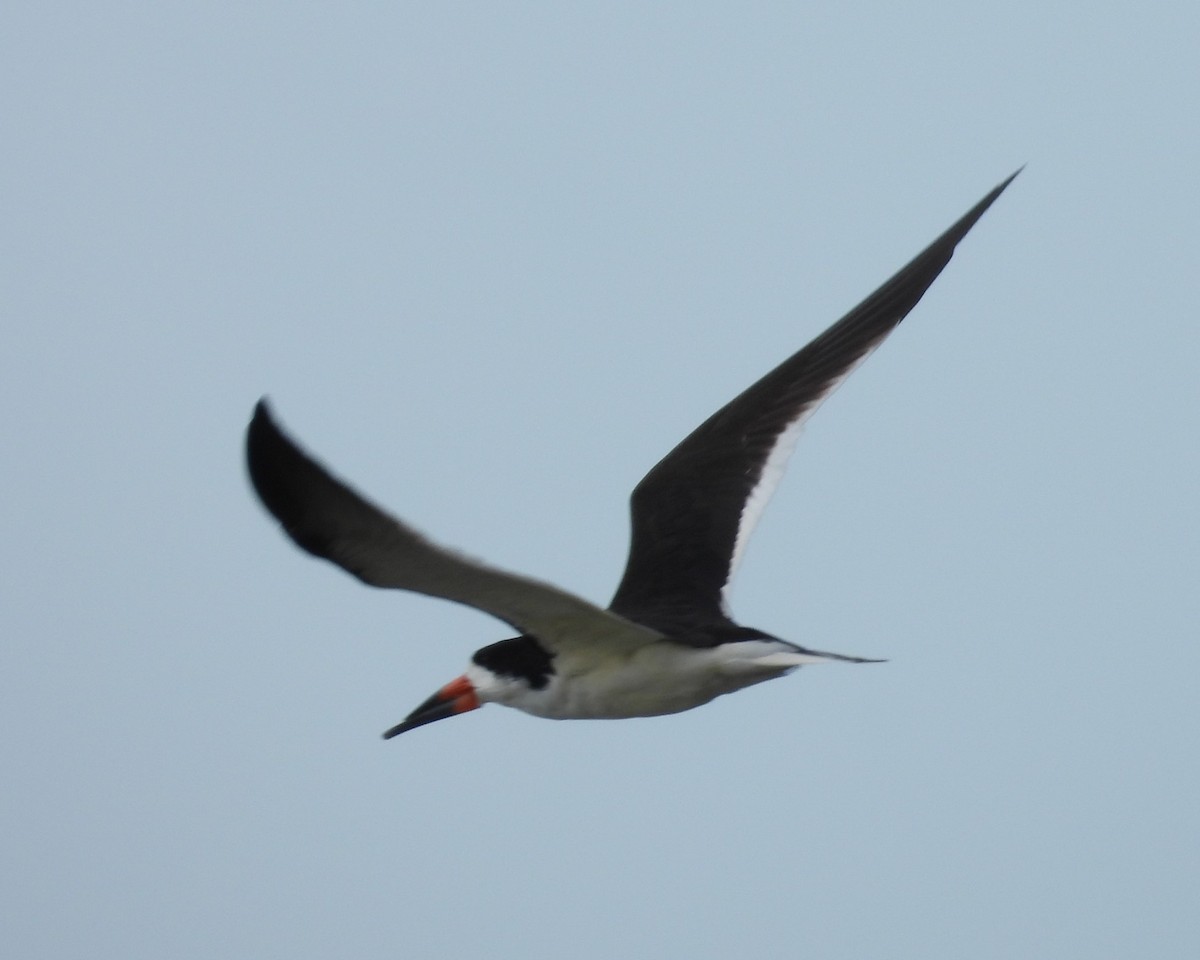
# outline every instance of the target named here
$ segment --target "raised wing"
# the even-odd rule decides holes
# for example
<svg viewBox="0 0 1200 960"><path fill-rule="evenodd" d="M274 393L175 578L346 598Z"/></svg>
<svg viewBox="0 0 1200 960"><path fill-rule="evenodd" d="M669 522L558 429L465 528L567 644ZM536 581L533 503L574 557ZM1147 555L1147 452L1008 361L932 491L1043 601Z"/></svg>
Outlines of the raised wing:
<svg viewBox="0 0 1200 960"><path fill-rule="evenodd" d="M656 614L687 610L693 617L722 622L726 616L724 595L752 528L780 478L803 422L909 313L950 260L956 245L1015 177L1015 172L883 285L831 327L702 423L647 474L631 496L632 540L626 570L609 608L625 616L654 623Z"/></svg>
<svg viewBox="0 0 1200 960"><path fill-rule="evenodd" d="M521 632L535 637L553 651L579 643L603 642L638 646L657 640L660 635L553 586L493 568L440 547L367 501L296 446L277 426L265 401L259 401L247 432L247 461L251 480L260 499L296 544L313 555L329 560L371 586L408 590L461 603L491 614Z"/></svg>

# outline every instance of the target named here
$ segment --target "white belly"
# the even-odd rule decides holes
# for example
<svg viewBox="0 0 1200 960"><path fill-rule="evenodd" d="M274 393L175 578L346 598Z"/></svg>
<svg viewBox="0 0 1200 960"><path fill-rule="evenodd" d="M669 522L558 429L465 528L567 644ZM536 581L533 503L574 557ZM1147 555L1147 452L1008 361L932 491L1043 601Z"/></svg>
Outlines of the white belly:
<svg viewBox="0 0 1200 960"><path fill-rule="evenodd" d="M480 696L538 716L557 719L616 719L660 715L684 711L711 701L716 697L790 672L805 662L821 662L824 658L798 653L793 647L778 641L742 641L709 649L694 649L666 642L649 644L636 650L556 657L553 676L543 690L532 690L522 684L503 684Z"/></svg>

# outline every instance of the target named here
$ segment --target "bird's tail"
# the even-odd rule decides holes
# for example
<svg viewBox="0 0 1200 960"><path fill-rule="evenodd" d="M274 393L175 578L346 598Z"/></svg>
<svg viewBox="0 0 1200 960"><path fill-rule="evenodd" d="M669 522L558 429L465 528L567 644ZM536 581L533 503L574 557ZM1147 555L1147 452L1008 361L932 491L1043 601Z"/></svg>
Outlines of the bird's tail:
<svg viewBox="0 0 1200 960"><path fill-rule="evenodd" d="M800 666L810 664L840 661L854 663L878 663L887 662L886 660L860 657L821 651L811 650L797 646L792 650L771 654L759 662L770 665L775 664L779 666Z"/></svg>

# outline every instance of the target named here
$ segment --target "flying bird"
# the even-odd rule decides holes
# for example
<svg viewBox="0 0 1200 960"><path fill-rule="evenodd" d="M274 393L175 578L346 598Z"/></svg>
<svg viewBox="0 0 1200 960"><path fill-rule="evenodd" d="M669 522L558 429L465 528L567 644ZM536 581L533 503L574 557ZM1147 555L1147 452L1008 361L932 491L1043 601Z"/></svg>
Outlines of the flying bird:
<svg viewBox="0 0 1200 960"><path fill-rule="evenodd" d="M553 585L492 567L440 546L364 498L302 450L279 428L265 399L258 403L245 438L249 475L261 502L300 548L336 564L368 585L412 591L461 603L493 615L520 634L478 649L462 675L448 683L387 732L385 738L494 702L547 718L626 718L677 713L706 703L718 696L792 672L801 665L830 661L879 662L806 648L732 620L725 596L752 529L782 473L803 422L911 311L949 261L957 244L1016 176L1015 172L843 318L707 419L650 470L631 495L632 537L625 572L606 610Z"/></svg>

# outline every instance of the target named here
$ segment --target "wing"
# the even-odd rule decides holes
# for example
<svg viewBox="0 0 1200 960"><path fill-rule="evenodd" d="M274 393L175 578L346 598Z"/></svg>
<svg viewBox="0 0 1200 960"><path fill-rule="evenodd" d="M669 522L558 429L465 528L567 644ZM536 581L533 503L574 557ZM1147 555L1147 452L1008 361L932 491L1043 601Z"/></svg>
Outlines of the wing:
<svg viewBox="0 0 1200 960"><path fill-rule="evenodd" d="M910 312L950 260L956 245L1015 177L1015 172L883 285L831 327L702 423L647 474L631 496L632 542L625 572L610 606L616 613L653 623L656 612L684 610L712 620L725 620L724 596L752 528L780 478L804 421Z"/></svg>
<svg viewBox="0 0 1200 960"><path fill-rule="evenodd" d="M657 640L661 635L550 585L492 568L440 547L367 501L302 451L277 426L265 401L259 401L247 432L247 460L250 477L259 498L296 544L313 555L329 560L371 586L402 589L462 603L495 616L521 632L535 637L554 651L583 641L641 645Z"/></svg>

